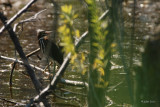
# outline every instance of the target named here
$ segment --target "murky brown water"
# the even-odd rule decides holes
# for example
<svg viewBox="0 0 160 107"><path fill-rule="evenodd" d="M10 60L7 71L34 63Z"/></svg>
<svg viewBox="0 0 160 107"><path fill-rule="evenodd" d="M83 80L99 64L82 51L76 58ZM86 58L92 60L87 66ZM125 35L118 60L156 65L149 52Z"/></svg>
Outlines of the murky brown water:
<svg viewBox="0 0 160 107"><path fill-rule="evenodd" d="M10 64L12 63L9 61L0 59L0 87L0 98L4 98L4 99L13 101L14 102L24 103L24 104L29 101L29 99L33 98L36 94L35 90L31 81L30 78L27 77L21 72L25 72L25 68L23 66L19 66L18 69L15 70L13 74L12 95L9 86L9 80L11 68ZM26 13L21 16L15 23L20 22L18 21L23 20L32 16L39 11L44 10L42 9L47 9L47 10L39 15L37 20L35 21L37 22L29 22L24 24L23 27L23 31L21 31L21 27L17 27L17 33L24 52L27 54L38 48L39 48L36 35L36 29L52 30L53 18L53 7L52 3L41 1L39 1L33 5L29 12ZM5 32L0 37L1 42L0 43L0 55L6 56L8 57L15 58L15 53L14 46L11 41L8 34ZM13 15L29 1L30 0L27 0L23 2L19 1L11 1L13 5L12 9L11 10L8 6L4 14L9 18ZM75 101L56 99L52 105L56 105L61 107L66 106L82 105L78 103L80 102ZM33 56L29 58L29 63L42 67L41 65L41 61L39 60L38 59L36 55ZM80 81L79 73L77 74L74 73L70 73L65 75L64 78L68 77L77 80L78 77ZM81 17L75 21L75 27L79 27L83 23L79 21L84 21L85 14L84 16L83 13ZM44 84L44 88L49 82L49 78L39 73L36 73L38 77L38 78L42 78L45 79ZM11 105L13 104L2 100L0 100L0 106L4 105L3 106ZM80 88L76 87L78 88L74 88L73 92L83 92L81 91L85 89ZM67 91L64 95L69 97L74 95L75 94L72 95L69 91L67 94ZM75 9L77 12L81 10L85 11L84 10L85 6L84 8L77 8ZM81 7L77 1L77 5L74 5L73 8L76 7ZM69 90L74 87L66 86L65 89L69 89ZM84 32L86 30L87 26L80 30ZM58 4L62 5L65 3L61 2ZM82 97L84 98L84 96L77 96L77 98ZM53 98L51 98L51 102L53 102ZM41 55L42 58L41 52L37 53ZM63 1L66 3L68 3L68 1ZM18 58L18 53L17 56Z"/></svg>
<svg viewBox="0 0 160 107"><path fill-rule="evenodd" d="M11 95L9 85L9 79L11 68L9 64L12 62L0 59L0 98L3 98L17 102L25 103L36 95L33 85L28 77L21 73L25 70L23 66L18 67L18 69L14 71L13 79L12 98ZM53 7L50 2L46 2L42 1L38 1L35 5L33 5L29 12L26 13L19 18L16 22L32 16L37 12L46 8L47 10L38 16L38 20L35 22L24 23L23 32L19 34L19 39L25 53L29 53L39 47L37 43L36 32L37 29L52 30L53 16ZM137 3L136 23L135 25L136 31L133 42L134 48L134 55L133 62L135 67L141 63L141 53L143 49L144 41L144 37L145 37L154 33L154 26L152 21L157 22L157 17L153 21L150 17L156 14L150 15L149 13L156 11L156 13L160 13L159 10L154 10L157 4L157 3L153 4L147 0L145 1L141 1ZM119 53L114 53L112 61L113 61L112 72L110 78L110 90L108 96L113 102L112 107L118 106L122 106L125 104L130 104L131 102L129 95L128 86L126 80L126 75L124 71L123 72L123 67L121 63L121 59ZM80 29L82 33L87 30L87 24L86 17L87 14L85 9L87 8L83 2L79 1L69 0L59 1L60 5L72 3L74 9L80 14L78 18L74 21L74 27ZM132 21L132 16L131 18L133 4L129 0L128 4L124 4L125 6L124 11L125 9L124 16L125 14L124 21L124 25L126 28L126 34L124 37L124 45L126 61L129 62L130 53L128 52L130 49L130 37L132 30L131 31ZM15 58L15 52L14 47L11 40L10 40L9 36L6 32L2 34L4 35L0 35L0 55L2 55L10 57ZM54 102L52 98L50 101L53 102L52 106L56 105L60 107L64 107L65 106L70 107L74 105L77 106L86 106L86 97L82 95L77 95L65 92L64 95L68 97L75 96L80 99L81 102L69 100L68 101L64 100L58 99ZM24 0L23 2L19 0L12 0L13 5L12 9L8 8L4 13L9 19L12 16L30 0ZM71 65L67 70L64 77L65 78L73 80L78 80L82 81L81 73L73 71ZM79 87L65 86L65 89L72 90L71 91L85 94L85 89ZM30 63L34 64L41 67L41 61L39 61L36 55L29 58ZM47 81L44 82L46 86L49 80L45 75L39 75L38 71L36 71L38 76L46 80ZM5 106L10 103L0 100L0 106ZM82 49L87 46L88 41L86 39L86 44L82 45ZM0 5L0 9L4 10L4 7ZM17 32L21 29L18 27ZM0 26L2 26L2 23L0 23ZM83 79L86 80L86 78Z"/></svg>

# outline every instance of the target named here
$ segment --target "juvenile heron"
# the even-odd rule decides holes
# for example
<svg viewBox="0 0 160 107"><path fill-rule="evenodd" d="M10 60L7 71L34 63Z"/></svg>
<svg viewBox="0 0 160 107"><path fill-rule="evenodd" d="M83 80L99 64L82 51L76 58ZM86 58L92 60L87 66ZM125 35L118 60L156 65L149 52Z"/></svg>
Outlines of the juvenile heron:
<svg viewBox="0 0 160 107"><path fill-rule="evenodd" d="M61 48L57 45L53 41L49 40L49 34L53 33L51 32L53 31L48 31L42 30L38 29L40 30L37 30L37 35L38 41L40 48L44 54L50 57L54 60L56 61L61 65L63 62L63 54Z"/></svg>

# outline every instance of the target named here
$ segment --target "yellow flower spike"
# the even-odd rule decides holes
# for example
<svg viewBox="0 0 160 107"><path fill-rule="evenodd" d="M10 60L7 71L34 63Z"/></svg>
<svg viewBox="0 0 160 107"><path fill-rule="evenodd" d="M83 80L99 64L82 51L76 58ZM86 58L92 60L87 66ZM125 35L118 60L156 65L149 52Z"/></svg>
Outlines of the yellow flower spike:
<svg viewBox="0 0 160 107"><path fill-rule="evenodd" d="M116 43L112 43L111 46L113 48L117 46L117 44Z"/></svg>
<svg viewBox="0 0 160 107"><path fill-rule="evenodd" d="M79 30L76 30L75 33L76 37L80 38L78 37L80 37L80 33Z"/></svg>
<svg viewBox="0 0 160 107"><path fill-rule="evenodd" d="M100 76L99 81L104 83L105 82L103 78L101 77Z"/></svg>
<svg viewBox="0 0 160 107"><path fill-rule="evenodd" d="M91 0L84 0L88 3L86 4L92 4L93 1Z"/></svg>
<svg viewBox="0 0 160 107"><path fill-rule="evenodd" d="M83 62L85 60L85 56L83 52L81 55Z"/></svg>
<svg viewBox="0 0 160 107"><path fill-rule="evenodd" d="M80 62L82 65L85 59L85 57L84 53L81 53L81 58Z"/></svg>
<svg viewBox="0 0 160 107"><path fill-rule="evenodd" d="M63 12L67 14L71 14L72 10L72 5L63 5L65 6L61 6L62 13Z"/></svg>
<svg viewBox="0 0 160 107"><path fill-rule="evenodd" d="M71 14L72 10L72 5L69 5L68 8L68 14Z"/></svg>
<svg viewBox="0 0 160 107"><path fill-rule="evenodd" d="M109 83L107 80L105 83L104 81L104 87L107 87Z"/></svg>
<svg viewBox="0 0 160 107"><path fill-rule="evenodd" d="M60 15L60 18L64 19L65 18L64 15Z"/></svg>
<svg viewBox="0 0 160 107"><path fill-rule="evenodd" d="M74 61L75 59L73 55L70 62L72 63L70 64L74 64Z"/></svg>
<svg viewBox="0 0 160 107"><path fill-rule="evenodd" d="M97 43L92 43L92 46L97 47L98 47L99 44Z"/></svg>
<svg viewBox="0 0 160 107"><path fill-rule="evenodd" d="M98 55L100 59L104 59L104 49L101 49Z"/></svg>
<svg viewBox="0 0 160 107"><path fill-rule="evenodd" d="M99 59L95 59L94 62L95 63L102 66L103 64L103 62Z"/></svg>
<svg viewBox="0 0 160 107"><path fill-rule="evenodd" d="M65 31L66 27L66 25L64 25L60 27L59 28L58 30L60 33Z"/></svg>
<svg viewBox="0 0 160 107"><path fill-rule="evenodd" d="M94 62L93 67L93 69L96 69L97 68L97 64L98 63Z"/></svg>
<svg viewBox="0 0 160 107"><path fill-rule="evenodd" d="M66 19L63 20L64 23L68 23L69 21Z"/></svg>
<svg viewBox="0 0 160 107"><path fill-rule="evenodd" d="M86 68L83 68L82 74L83 76L86 72L87 71Z"/></svg>
<svg viewBox="0 0 160 107"><path fill-rule="evenodd" d="M65 5L63 6L61 6L61 8L62 12L66 12L67 8L67 6Z"/></svg>
<svg viewBox="0 0 160 107"><path fill-rule="evenodd" d="M103 68L101 67L97 69L99 70L97 71L99 71L101 76L104 76L105 73Z"/></svg>
<svg viewBox="0 0 160 107"><path fill-rule="evenodd" d="M68 28L66 28L65 31L66 34L70 34L70 29ZM68 39L71 39L69 37L68 35Z"/></svg>
<svg viewBox="0 0 160 107"><path fill-rule="evenodd" d="M76 19L78 16L78 14L75 14L73 17L73 19Z"/></svg>

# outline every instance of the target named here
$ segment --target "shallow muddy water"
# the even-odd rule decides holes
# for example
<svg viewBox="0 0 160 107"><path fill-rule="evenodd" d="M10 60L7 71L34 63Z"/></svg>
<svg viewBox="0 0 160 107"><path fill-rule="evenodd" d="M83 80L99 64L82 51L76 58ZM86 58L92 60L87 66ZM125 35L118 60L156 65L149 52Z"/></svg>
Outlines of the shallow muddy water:
<svg viewBox="0 0 160 107"><path fill-rule="evenodd" d="M135 32L134 36L131 41L132 26L132 17L130 16L132 13L133 2L129 1L128 0L128 4L124 4L124 27L126 33L124 39L123 45L125 58L127 65L131 56L130 49L130 44L132 40L133 43L133 66L137 66L141 65L141 54L143 51L145 41L145 37L152 35L154 32L154 26L153 21L157 21L157 17L153 20L151 19L154 14L151 17L150 13L155 11L154 8L157 8L156 6L158 2L154 4L147 0L145 1L141 1L137 2L136 13ZM9 86L9 80L11 68L10 64L13 63L7 60L0 59L0 97L14 102L25 103L27 102L36 95L36 93L32 83L30 79L21 72L25 71L24 67L21 65L18 66L13 75L13 80L12 95ZM53 15L53 7L52 3L47 2L43 1L39 1L33 5L29 12L26 13L19 18L15 23L26 18L30 17L40 10L47 9L46 11L39 15L37 20L34 22L28 22L23 25L23 32L19 26L16 31L20 34L19 39L25 54L27 54L38 48L38 44L36 36L36 29L52 30L52 25L54 16ZM109 87L106 91L108 92L107 96L109 102L109 106L114 107L118 106L122 107L122 106L131 104L130 93L128 88L128 84L121 60L120 55L117 51L112 57L112 63L110 79ZM74 21L74 27L80 30L81 34L87 30L87 7L85 3L79 0L60 0L59 3L61 5L68 4L72 4L75 11L79 13L79 17ZM64 92L63 96L71 97L75 96L78 100L64 100L56 98L56 99L52 98L49 102L53 102L52 106L61 107L71 107L80 106L85 107L87 99L85 95L81 95L73 94L70 92ZM7 57L16 58L15 52L13 43L12 43L7 32L4 32L3 35L0 35L0 55L7 56ZM64 77L66 79L80 81L87 81L87 75L82 76L80 72L76 72L75 70L72 70L72 66L69 66L66 71ZM30 0L24 0L24 2L20 1L13 0L12 2L13 4L12 9L8 6L4 13L9 19L21 8ZM86 88L69 86L63 86L68 90L82 94L86 94ZM30 63L39 66L43 65L36 55L35 55L28 59ZM48 82L49 84L49 80L46 76L39 74L37 70L36 73L41 79L41 77L45 80L43 84L46 86ZM87 51L89 41L86 39L83 45L79 48ZM0 106L6 106L8 105L13 106L12 104L4 101L0 99ZM4 6L1 6L1 7L3 11ZM39 53L41 57L42 56L40 51ZM158 8L158 12L156 13L160 13ZM3 25L0 23L0 27Z"/></svg>

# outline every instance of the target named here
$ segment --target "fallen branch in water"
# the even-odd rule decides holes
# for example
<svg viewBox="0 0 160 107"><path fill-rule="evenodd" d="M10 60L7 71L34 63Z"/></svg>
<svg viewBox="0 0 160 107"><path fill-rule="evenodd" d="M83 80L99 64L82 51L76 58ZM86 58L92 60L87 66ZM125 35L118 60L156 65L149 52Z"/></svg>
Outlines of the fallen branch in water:
<svg viewBox="0 0 160 107"><path fill-rule="evenodd" d="M71 91L67 89L60 88L59 90L65 92L72 93L70 94L75 94L83 96L87 96L87 95L82 93L76 92Z"/></svg>
<svg viewBox="0 0 160 107"><path fill-rule="evenodd" d="M88 87L88 83L85 83L80 81L76 81L68 80L61 78L59 82L65 84L73 86L85 87L84 86ZM8 60L9 61L13 61L22 65L24 65L24 62L19 60L17 60L13 58L8 57L0 55L0 59ZM47 72L44 72L44 69L38 67L34 65L30 64L30 65L32 68L42 72L43 73L47 76L51 75Z"/></svg>
<svg viewBox="0 0 160 107"><path fill-rule="evenodd" d="M66 80L66 79L61 78L60 81L61 83L73 86L85 87L83 86L88 87L88 83L79 81Z"/></svg>
<svg viewBox="0 0 160 107"><path fill-rule="evenodd" d="M5 99L6 98L1 98L0 96L0 100L5 101L5 102L14 104L14 106L25 106L25 104L13 101Z"/></svg>
<svg viewBox="0 0 160 107"><path fill-rule="evenodd" d="M26 55L27 58L30 57L35 54L39 52L40 50L40 48L37 48L37 49L33 51Z"/></svg>
<svg viewBox="0 0 160 107"><path fill-rule="evenodd" d="M63 97L55 93L52 94L55 95L57 98L65 100L70 100L80 102L80 100L78 98L74 97Z"/></svg>
<svg viewBox="0 0 160 107"><path fill-rule="evenodd" d="M18 63L22 65L25 65L24 62L16 59L4 56L1 55L0 58L3 59L11 61ZM34 69L41 71L45 71L43 69L38 67L31 64L29 65ZM48 74L46 73L46 75L50 75Z"/></svg>
<svg viewBox="0 0 160 107"><path fill-rule="evenodd" d="M14 15L11 19L6 22L8 23L4 23L6 24L0 29L0 33L1 35L3 31L8 27L19 17L25 12L26 12L28 8L30 8L32 4L36 2L38 0L31 0L28 4L24 6L21 10L17 12L18 13Z"/></svg>

